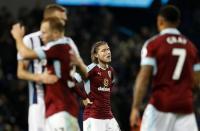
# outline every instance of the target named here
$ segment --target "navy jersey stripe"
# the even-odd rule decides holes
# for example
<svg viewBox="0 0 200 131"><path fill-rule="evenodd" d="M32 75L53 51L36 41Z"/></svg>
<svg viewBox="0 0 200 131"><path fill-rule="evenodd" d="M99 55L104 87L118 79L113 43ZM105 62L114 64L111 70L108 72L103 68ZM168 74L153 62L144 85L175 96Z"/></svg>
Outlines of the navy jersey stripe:
<svg viewBox="0 0 200 131"><path fill-rule="evenodd" d="M40 41L40 47L44 46L44 45L43 41L42 41L40 36L38 36ZM42 72L46 71L45 70L45 66L43 64L42 66ZM45 90L45 86L46 85L42 84L43 89Z"/></svg>
<svg viewBox="0 0 200 131"><path fill-rule="evenodd" d="M35 82L31 82L33 83L33 99L32 100L34 101L32 101L35 105L37 102L37 96L36 83ZM33 75L35 72L34 66L34 62L32 59L31 63L31 67ZM31 38L30 37L31 43L31 48L34 49L33 39Z"/></svg>

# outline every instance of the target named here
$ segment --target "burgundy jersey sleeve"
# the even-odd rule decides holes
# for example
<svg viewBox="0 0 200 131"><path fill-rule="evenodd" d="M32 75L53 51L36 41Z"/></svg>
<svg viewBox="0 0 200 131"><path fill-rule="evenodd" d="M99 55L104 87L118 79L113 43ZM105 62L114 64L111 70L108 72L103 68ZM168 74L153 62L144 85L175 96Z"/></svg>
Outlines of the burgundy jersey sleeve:
<svg viewBox="0 0 200 131"><path fill-rule="evenodd" d="M75 86L76 87L72 88L78 96L82 98L83 100L87 98L88 97L85 91L84 86L84 82L79 82L81 83L76 82L75 85Z"/></svg>

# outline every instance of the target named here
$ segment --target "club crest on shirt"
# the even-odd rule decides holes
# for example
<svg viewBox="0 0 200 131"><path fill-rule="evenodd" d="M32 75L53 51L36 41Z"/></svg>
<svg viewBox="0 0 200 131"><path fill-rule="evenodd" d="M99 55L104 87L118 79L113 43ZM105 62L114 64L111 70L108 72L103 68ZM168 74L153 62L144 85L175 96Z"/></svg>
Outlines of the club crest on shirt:
<svg viewBox="0 0 200 131"><path fill-rule="evenodd" d="M109 80L105 78L104 81L104 87L108 87L109 81Z"/></svg>
<svg viewBox="0 0 200 131"><path fill-rule="evenodd" d="M96 73L100 76L101 76L101 72Z"/></svg>
<svg viewBox="0 0 200 131"><path fill-rule="evenodd" d="M111 79L111 71L108 71L108 75Z"/></svg>

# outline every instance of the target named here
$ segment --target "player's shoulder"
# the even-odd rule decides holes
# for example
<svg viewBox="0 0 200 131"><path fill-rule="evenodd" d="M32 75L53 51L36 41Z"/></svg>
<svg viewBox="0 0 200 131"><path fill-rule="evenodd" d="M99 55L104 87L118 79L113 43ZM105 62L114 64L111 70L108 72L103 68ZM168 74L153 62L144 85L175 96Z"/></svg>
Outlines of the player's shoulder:
<svg viewBox="0 0 200 131"><path fill-rule="evenodd" d="M70 37L65 36L65 37L67 44L74 44L74 42L72 38Z"/></svg>
<svg viewBox="0 0 200 131"><path fill-rule="evenodd" d="M87 72L89 72L93 70L97 67L97 64L96 63L92 63L88 65L87 68Z"/></svg>
<svg viewBox="0 0 200 131"><path fill-rule="evenodd" d="M143 48L146 48L148 46L152 46L156 44L158 42L156 42L159 38L160 40L160 35L159 34L152 37L145 41L144 46L143 44Z"/></svg>
<svg viewBox="0 0 200 131"><path fill-rule="evenodd" d="M65 37L63 37L59 39L58 40L52 41L46 44L43 48L45 50L49 50L51 48L56 46L57 45L64 45L69 47L70 48L71 48L70 45L66 44L68 43L68 39Z"/></svg>
<svg viewBox="0 0 200 131"><path fill-rule="evenodd" d="M38 37L42 34L40 33L42 32L38 31L36 32L35 32L28 34L24 36L24 39L27 39L28 37L28 39L36 37Z"/></svg>

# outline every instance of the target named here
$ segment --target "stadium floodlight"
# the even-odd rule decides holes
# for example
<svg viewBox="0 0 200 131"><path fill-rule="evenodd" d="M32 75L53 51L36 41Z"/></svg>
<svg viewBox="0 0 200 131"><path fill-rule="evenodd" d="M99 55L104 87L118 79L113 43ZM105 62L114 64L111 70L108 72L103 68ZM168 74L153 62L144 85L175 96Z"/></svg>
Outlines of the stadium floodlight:
<svg viewBox="0 0 200 131"><path fill-rule="evenodd" d="M145 8L149 8L153 2L155 0L56 0L57 3L60 4L64 5L83 6L83 5L88 6L106 6L123 7L130 7ZM162 5L163 4L168 4L166 3L170 0L161 0Z"/></svg>

